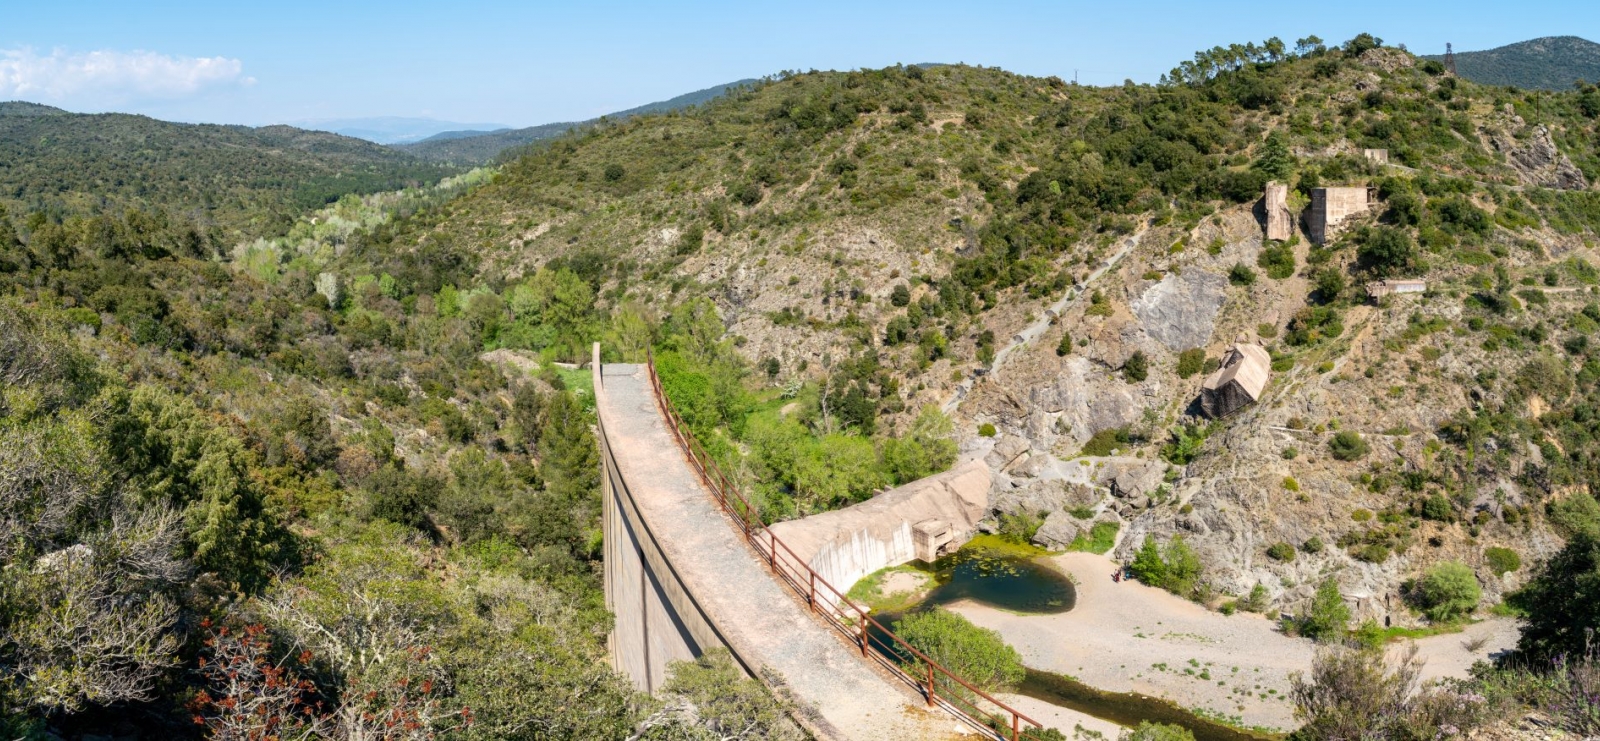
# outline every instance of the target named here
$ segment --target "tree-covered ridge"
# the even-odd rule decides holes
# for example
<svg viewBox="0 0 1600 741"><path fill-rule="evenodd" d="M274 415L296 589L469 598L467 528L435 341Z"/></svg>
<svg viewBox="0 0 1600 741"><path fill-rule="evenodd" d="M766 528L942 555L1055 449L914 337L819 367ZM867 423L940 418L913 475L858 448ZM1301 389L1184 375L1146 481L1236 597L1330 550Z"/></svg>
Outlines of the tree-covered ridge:
<svg viewBox="0 0 1600 741"><path fill-rule="evenodd" d="M125 114L72 114L24 103L8 103L0 111L0 202L17 212L43 211L57 217L136 208L167 211L169 218L189 221L203 231L216 230L222 240L280 232L302 213L351 193L371 193L436 182L454 171L362 140L280 126L259 127L178 124Z"/></svg>
<svg viewBox="0 0 1600 741"><path fill-rule="evenodd" d="M396 145L396 148L425 160L466 165L483 164L500 159L515 159L519 149L562 136L573 130L593 126L603 121L614 122L641 115L669 112L700 105L742 87L755 84L757 80L745 79L692 92L584 121L552 123L523 128L486 132L444 132L418 142Z"/></svg>
<svg viewBox="0 0 1600 741"><path fill-rule="evenodd" d="M1057 294L1106 254L1105 245L1145 223L1180 232L1223 209L1256 200L1268 178L1292 179L1300 200L1316 186L1374 182L1379 170L1358 156L1359 148L1386 148L1395 162L1421 171L1435 193L1457 186L1506 206L1498 217L1526 227L1584 234L1600 226L1600 209L1591 193L1528 189L1503 147L1520 146L1543 125L1560 152L1593 182L1600 171L1595 125L1600 99L1589 90L1539 96L1473 85L1364 35L1332 48L1315 37L1222 47L1199 53L1157 85L1088 88L982 68L953 66L791 74L687 112L643 117L566 137L507 164L497 181L422 219L379 234L367 249L391 261L442 248L483 257L481 277L492 285L554 260L590 266L601 303L611 307L713 296L733 334L756 340L742 350L758 362L771 355L794 369L784 349L826 336L835 356L871 348L887 368L914 369L898 387L906 392L972 365L995 347L980 319L1013 289L1033 299ZM898 286L909 301L889 295Z"/></svg>
<svg viewBox="0 0 1600 741"><path fill-rule="evenodd" d="M1600 44L1575 36L1553 36L1529 40L1482 51L1455 51L1457 72L1464 78L1480 84L1498 86L1508 86L1532 90L1567 91L1578 81L1600 82ZM1433 54L1423 58L1443 62L1443 54Z"/></svg>

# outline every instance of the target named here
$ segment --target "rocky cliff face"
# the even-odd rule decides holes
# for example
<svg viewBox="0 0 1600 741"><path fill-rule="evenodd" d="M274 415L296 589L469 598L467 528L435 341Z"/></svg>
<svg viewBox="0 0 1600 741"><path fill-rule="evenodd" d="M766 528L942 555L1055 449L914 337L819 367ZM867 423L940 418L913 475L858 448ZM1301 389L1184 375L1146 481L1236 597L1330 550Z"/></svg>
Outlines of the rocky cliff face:
<svg viewBox="0 0 1600 741"><path fill-rule="evenodd" d="M1360 617L1400 625L1419 621L1402 603L1403 584L1435 562L1457 559L1476 568L1488 602L1520 582L1521 572L1497 576L1486 564L1486 548L1513 547L1529 562L1555 551L1561 542L1548 528L1517 515L1538 510L1541 492L1528 492L1518 481L1526 466L1538 466L1538 449L1507 451L1500 463L1473 471L1471 491L1448 494L1468 501L1452 523L1415 517L1415 507L1424 497L1448 495L1435 473L1462 462L1439 434L1441 426L1488 394L1470 380L1479 372L1513 374L1526 357L1487 350L1465 328L1460 290L1390 298L1384 306L1361 304L1346 308L1339 336L1307 347L1287 347L1282 339L1293 317L1308 305L1309 282L1301 275L1277 281L1260 275L1252 286L1231 285L1225 273L1237 262L1253 266L1262 247L1259 222L1243 207L1209 220L1189 235L1152 228L1138 251L1082 293L1106 298L1100 307L1085 299L1066 307L1055 326L975 387L960 411L974 422L992 422L1002 432L987 455L995 473L991 498L996 514L1041 517L1036 543L1060 548L1100 520L1117 521L1123 529L1113 555L1127 562L1149 534L1164 542L1180 534L1200 555L1215 594L1245 595L1261 583L1279 608L1294 609L1332 574ZM1214 359L1237 339L1261 342L1294 359L1278 366L1261 402L1215 424L1191 463L1164 461L1160 449L1184 423L1202 424L1195 401L1204 372L1180 379L1175 370L1178 352L1198 346ZM1355 461L1335 459L1329 444L1338 431L1358 432L1370 450ZM1108 430L1126 430L1130 439L1109 456L1083 456L1083 443ZM1130 383L1119 369L1135 350L1151 358L1148 379ZM1056 353L1062 331L1087 341L1063 357ZM1269 558L1267 548L1279 542L1295 547L1293 559ZM1507 259L1512 269L1541 259L1530 254ZM1306 272L1307 245L1296 247L1300 275ZM1550 248L1558 256L1568 247L1553 239ZM1445 284L1464 270L1439 274ZM1189 247L1172 249L1181 237Z"/></svg>
<svg viewBox="0 0 1600 741"><path fill-rule="evenodd" d="M1508 111L1494 121L1498 126L1485 126L1485 139L1494 150L1504 155L1507 162L1525 185L1568 190L1583 190L1589 187L1588 179L1557 147L1547 126L1527 126L1521 117Z"/></svg>

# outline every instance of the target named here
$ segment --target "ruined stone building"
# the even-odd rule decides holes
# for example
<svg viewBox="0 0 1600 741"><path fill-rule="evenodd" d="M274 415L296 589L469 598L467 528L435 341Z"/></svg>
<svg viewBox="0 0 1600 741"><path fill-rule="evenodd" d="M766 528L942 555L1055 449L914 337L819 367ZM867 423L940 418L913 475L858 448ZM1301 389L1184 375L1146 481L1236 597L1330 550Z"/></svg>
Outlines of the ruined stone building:
<svg viewBox="0 0 1600 741"><path fill-rule="evenodd" d="M1365 213L1375 198L1375 189L1364 186L1317 188L1311 191L1311 201L1306 213L1306 233L1310 240L1319 245L1324 244L1337 233L1337 227L1351 217Z"/></svg>
<svg viewBox="0 0 1600 741"><path fill-rule="evenodd" d="M1368 283L1366 287L1369 296L1375 300L1392 294L1417 293L1423 293L1427 291L1426 281L1419 279L1386 279Z"/></svg>
<svg viewBox="0 0 1600 741"><path fill-rule="evenodd" d="M1363 149L1362 152L1364 157L1371 162L1382 165L1388 164L1389 160L1389 153L1387 149Z"/></svg>
<svg viewBox="0 0 1600 741"><path fill-rule="evenodd" d="M1271 240L1287 241L1290 237L1292 217L1287 205L1288 185L1274 181L1266 184L1264 196L1264 206L1266 222L1266 239Z"/></svg>
<svg viewBox="0 0 1600 741"><path fill-rule="evenodd" d="M1224 417L1258 400L1265 388L1270 377L1271 359L1267 352L1256 344L1240 343L1233 346L1225 356L1221 367L1206 378L1202 386L1200 403L1205 413L1212 418Z"/></svg>

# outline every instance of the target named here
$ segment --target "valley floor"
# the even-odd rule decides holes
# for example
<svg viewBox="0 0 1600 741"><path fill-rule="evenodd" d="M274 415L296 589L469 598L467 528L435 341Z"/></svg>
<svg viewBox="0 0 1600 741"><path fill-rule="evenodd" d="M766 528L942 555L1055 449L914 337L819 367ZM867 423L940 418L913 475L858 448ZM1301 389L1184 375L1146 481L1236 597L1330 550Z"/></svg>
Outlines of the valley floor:
<svg viewBox="0 0 1600 741"><path fill-rule="evenodd" d="M967 601L949 607L979 625L999 631L1032 668L1068 675L1100 690L1137 693L1164 698L1186 709L1198 709L1243 725L1290 730L1297 726L1288 697L1290 674L1309 670L1316 646L1310 641L1281 634L1272 620L1244 612L1229 617L1155 588L1131 581L1113 582L1110 576L1118 566L1107 557L1086 553L1069 553L1048 559L1078 583L1076 608L1058 615L1019 615ZM1423 677L1464 676L1472 663L1513 646L1517 636L1515 621L1497 617L1471 625L1464 632L1418 639L1419 656L1426 660ZM1487 640L1478 652L1469 652L1464 643L1479 638Z"/></svg>

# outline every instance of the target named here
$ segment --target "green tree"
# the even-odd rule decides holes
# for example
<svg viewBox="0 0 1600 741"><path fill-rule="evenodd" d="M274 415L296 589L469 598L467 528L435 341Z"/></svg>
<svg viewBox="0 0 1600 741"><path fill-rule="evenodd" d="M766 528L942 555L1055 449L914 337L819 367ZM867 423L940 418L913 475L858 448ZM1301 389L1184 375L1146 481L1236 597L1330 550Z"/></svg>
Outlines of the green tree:
<svg viewBox="0 0 1600 741"><path fill-rule="evenodd" d="M1508 596L1507 602L1525 615L1517 651L1532 660L1548 660L1561 655L1581 656L1591 648L1592 635L1600 634L1600 538L1586 532L1578 532L1572 536L1565 547L1536 570L1533 577L1524 587Z"/></svg>
<svg viewBox="0 0 1600 741"><path fill-rule="evenodd" d="M890 295L891 304L896 307L904 307L908 305L911 297L909 287L904 283L899 283L894 286Z"/></svg>
<svg viewBox="0 0 1600 741"><path fill-rule="evenodd" d="M1256 273L1249 267L1241 263L1235 263L1229 271L1229 280L1233 285L1246 286L1253 285L1256 279Z"/></svg>
<svg viewBox="0 0 1600 741"><path fill-rule="evenodd" d="M1353 461L1365 457L1369 450L1369 445L1358 432L1345 430L1337 433L1329 442L1329 448L1334 458L1343 461Z"/></svg>
<svg viewBox="0 0 1600 741"><path fill-rule="evenodd" d="M1318 271L1314 285L1315 290L1321 303L1330 303L1337 300L1347 287L1346 279L1342 271L1336 268L1329 267Z"/></svg>
<svg viewBox="0 0 1600 741"><path fill-rule="evenodd" d="M1470 614L1476 607L1481 597L1481 591L1476 577L1471 568L1459 562L1447 561L1431 567L1417 584L1416 590L1418 603L1433 622L1445 622Z"/></svg>
<svg viewBox="0 0 1600 741"><path fill-rule="evenodd" d="M1279 181L1287 181L1292 176L1295 165L1295 159L1289 149L1287 141L1281 132L1274 130L1264 140L1256 160L1252 163L1252 167L1273 179Z"/></svg>
<svg viewBox="0 0 1600 741"><path fill-rule="evenodd" d="M541 473L550 492L562 500L570 502L587 502L599 489L600 463L598 449L590 428L591 420L570 392L551 394L545 414L545 425L540 437Z"/></svg>
<svg viewBox="0 0 1600 741"><path fill-rule="evenodd" d="M212 572L248 591L263 587L276 567L294 556L294 539L269 508L265 491L250 468L248 455L238 439L213 426L190 401L151 386L140 386L116 403L120 409L109 428L110 448L118 465L127 472L143 503L171 505L183 513L186 553L202 570ZM301 421L314 418L310 415L292 415Z"/></svg>
<svg viewBox="0 0 1600 741"><path fill-rule="evenodd" d="M941 665L987 692L1001 691L1015 687L1025 677L1026 671L1016 650L1005 643L998 632L974 625L962 616L941 608L915 612L896 623L895 630L902 639ZM957 689L941 685L941 691L952 691ZM914 677L923 675L914 671Z"/></svg>
<svg viewBox="0 0 1600 741"><path fill-rule="evenodd" d="M1357 235L1357 240L1360 244L1357 253L1359 258L1376 274L1380 276L1390 275L1410 268L1414 260L1416 248L1411 236L1403 230L1389 226L1380 226L1373 228L1363 228Z"/></svg>
<svg viewBox="0 0 1600 741"><path fill-rule="evenodd" d="M1148 357L1140 350L1136 350L1126 360L1122 370L1126 380L1133 383L1142 382L1148 378Z"/></svg>
<svg viewBox="0 0 1600 741"><path fill-rule="evenodd" d="M1162 557L1159 545L1153 535L1147 535L1145 540L1129 567L1130 575L1147 585L1156 586L1164 586L1167 578L1167 570L1166 563Z"/></svg>
<svg viewBox="0 0 1600 741"><path fill-rule="evenodd" d="M1298 619L1297 626L1300 633L1315 640L1326 642L1336 641L1344 636L1351 616L1335 578L1329 577L1318 586L1307 612Z"/></svg>
<svg viewBox="0 0 1600 741"><path fill-rule="evenodd" d="M1187 543L1183 535L1173 536L1163 554L1166 572L1163 587L1179 596L1190 597L1198 586L1203 567L1198 555Z"/></svg>
<svg viewBox="0 0 1600 741"><path fill-rule="evenodd" d="M1363 32L1349 40L1343 45L1345 53L1350 56L1357 57L1371 49L1382 47L1383 40L1368 33Z"/></svg>
<svg viewBox="0 0 1600 741"><path fill-rule="evenodd" d="M606 166L603 171L603 175L606 181L610 182L614 182L622 180L626 174L625 168L619 164L613 163Z"/></svg>
<svg viewBox="0 0 1600 741"><path fill-rule="evenodd" d="M956 460L958 451L954 436L954 423L934 404L923 407L905 436L885 440L882 452L884 466L894 484L904 484L948 469Z"/></svg>
<svg viewBox="0 0 1600 741"><path fill-rule="evenodd" d="M1056 354L1063 357L1071 353L1073 349L1073 340L1070 331L1063 330L1063 333L1056 349Z"/></svg>

